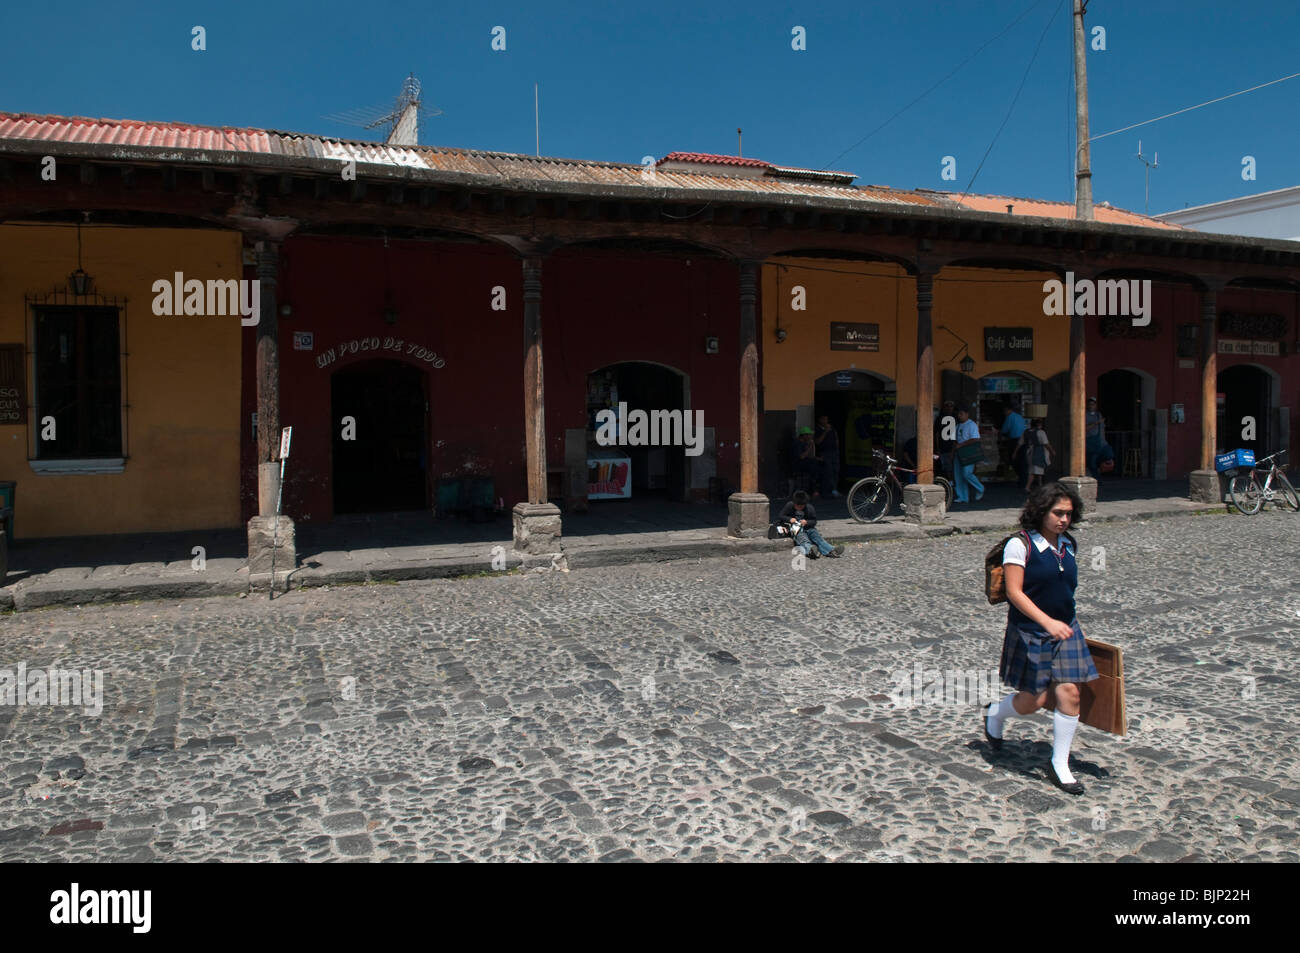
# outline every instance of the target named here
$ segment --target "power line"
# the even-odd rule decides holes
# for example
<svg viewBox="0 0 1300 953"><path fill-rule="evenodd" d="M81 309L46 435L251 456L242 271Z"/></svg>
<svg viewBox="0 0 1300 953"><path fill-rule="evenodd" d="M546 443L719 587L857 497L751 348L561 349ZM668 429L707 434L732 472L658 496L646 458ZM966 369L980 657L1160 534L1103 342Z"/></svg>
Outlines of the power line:
<svg viewBox="0 0 1300 953"><path fill-rule="evenodd" d="M984 164L1010 118L1021 94L1043 43L1065 0L1053 10L1052 15L1042 33L1016 92L1005 116L961 197L958 201L962 201L969 192Z"/></svg>
<svg viewBox="0 0 1300 953"><path fill-rule="evenodd" d="M824 172L877 133L948 80L986 48L1008 32L1044 1L1038 0L1023 12L998 34L983 44L946 75L867 134L828 163L821 167Z"/></svg>
<svg viewBox="0 0 1300 953"><path fill-rule="evenodd" d="M1101 135L1090 137L1090 142L1123 132L1213 104L1250 92L1283 82L1300 76L1300 71L1284 77L1202 103L1192 106L1152 119L1130 125Z"/></svg>

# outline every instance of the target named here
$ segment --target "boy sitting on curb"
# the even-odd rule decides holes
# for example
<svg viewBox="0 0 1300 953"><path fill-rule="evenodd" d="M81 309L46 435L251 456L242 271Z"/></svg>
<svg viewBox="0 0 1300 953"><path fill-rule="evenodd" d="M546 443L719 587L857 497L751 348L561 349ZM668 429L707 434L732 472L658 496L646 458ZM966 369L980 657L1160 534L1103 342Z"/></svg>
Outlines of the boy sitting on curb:
<svg viewBox="0 0 1300 953"><path fill-rule="evenodd" d="M783 509L777 521L769 530L769 538L775 539L785 536L792 537L795 545L804 555L813 558L818 558L818 554L834 558L840 557L845 549L842 545L833 547L823 539L816 527L817 519L814 507L809 503L808 494L802 490L796 492Z"/></svg>

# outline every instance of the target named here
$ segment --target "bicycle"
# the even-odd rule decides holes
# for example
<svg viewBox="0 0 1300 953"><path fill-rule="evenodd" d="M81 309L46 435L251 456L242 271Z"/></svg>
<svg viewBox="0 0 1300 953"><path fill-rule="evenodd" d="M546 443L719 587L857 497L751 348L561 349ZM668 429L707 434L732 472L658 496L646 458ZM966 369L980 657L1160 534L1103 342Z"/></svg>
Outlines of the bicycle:
<svg viewBox="0 0 1300 953"><path fill-rule="evenodd" d="M1230 478L1228 489L1232 503L1242 514L1253 515L1259 512L1265 503L1284 504L1294 511L1300 511L1300 496L1284 474L1285 465L1279 465L1275 459L1286 454L1287 450L1282 450L1258 461L1255 467L1244 473L1238 472ZM1274 461L1269 465L1267 476L1261 486L1257 476L1257 470L1268 461Z"/></svg>
<svg viewBox="0 0 1300 953"><path fill-rule="evenodd" d="M881 475L864 478L855 483L848 493L846 499L850 516L858 522L877 522L892 510L897 501L902 512L906 514L906 505L902 502L903 486L895 474L895 470L915 475L917 471L897 466L898 461L882 451L873 449L873 457L884 462L886 467ZM934 476L934 482L945 490L945 510L951 510L955 495L952 483L942 476Z"/></svg>

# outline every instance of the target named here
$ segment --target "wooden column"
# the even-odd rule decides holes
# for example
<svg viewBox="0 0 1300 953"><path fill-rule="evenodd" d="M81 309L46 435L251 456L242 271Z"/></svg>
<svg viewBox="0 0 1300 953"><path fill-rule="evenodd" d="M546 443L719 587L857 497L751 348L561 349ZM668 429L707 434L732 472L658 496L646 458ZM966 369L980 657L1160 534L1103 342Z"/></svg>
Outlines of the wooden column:
<svg viewBox="0 0 1300 953"><path fill-rule="evenodd" d="M754 494L758 493L758 354L756 309L758 261L747 260L740 263L740 358L740 432L741 494Z"/></svg>
<svg viewBox="0 0 1300 953"><path fill-rule="evenodd" d="M1069 443L1069 475L1076 477L1087 477L1086 461L1086 329L1084 316L1073 313L1073 307L1071 302L1069 355L1070 369L1069 394L1070 400L1069 423L1070 428Z"/></svg>
<svg viewBox="0 0 1300 953"><path fill-rule="evenodd" d="M917 312L916 372L917 480L917 484L932 484L934 479L933 458L933 437L934 367L932 317L933 287L933 273L919 272L916 278Z"/></svg>
<svg viewBox="0 0 1300 953"><path fill-rule="evenodd" d="M1217 304L1218 286L1210 285L1202 292L1201 311L1201 343L1202 365L1201 447L1199 469L1207 471L1214 470L1217 441Z"/></svg>
<svg viewBox="0 0 1300 953"><path fill-rule="evenodd" d="M544 393L541 314L541 257L525 257L523 265L524 337L524 380L526 463L529 503L544 505L547 501L547 465L544 413Z"/></svg>
<svg viewBox="0 0 1300 953"><path fill-rule="evenodd" d="M278 479L278 474L270 474L266 465L277 463L280 438L280 412L277 291L278 277L278 243L263 240L256 243L256 273L260 286L260 307L256 347L257 457L259 468L259 516L275 515L275 487L266 485L269 478L273 484Z"/></svg>

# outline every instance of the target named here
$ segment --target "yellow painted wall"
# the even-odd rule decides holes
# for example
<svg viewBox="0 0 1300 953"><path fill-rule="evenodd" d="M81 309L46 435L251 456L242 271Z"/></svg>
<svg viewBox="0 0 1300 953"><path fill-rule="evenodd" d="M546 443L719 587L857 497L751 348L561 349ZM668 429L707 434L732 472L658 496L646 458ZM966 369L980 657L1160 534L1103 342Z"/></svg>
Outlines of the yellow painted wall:
<svg viewBox="0 0 1300 953"><path fill-rule="evenodd" d="M122 318L126 328L125 398L130 405L124 429L125 470L118 474L36 475L28 465L29 428L39 428L29 354L25 372L28 400L27 426L0 426L0 479L17 481L15 537L81 535L229 527L240 526L239 485L241 335L254 329L241 327L238 316L154 316L152 282L181 270L187 279L242 279L240 236L236 232L82 226L82 262L101 295L129 299ZM64 287L77 262L77 234L75 226L0 225L0 343L32 342L25 296Z"/></svg>
<svg viewBox="0 0 1300 953"><path fill-rule="evenodd" d="M899 406L915 405L916 282L899 265L815 259L776 259L764 265L762 277L764 410L773 411L813 404L815 379L835 371L855 369L876 373L896 382ZM1045 379L1068 368L1069 319L1043 315L1043 282L1054 276L1047 273L970 268L945 268L934 282L933 320L935 401L940 399L941 371L958 369L964 339L976 363L973 378L1016 370ZM1025 362L985 362L984 357L984 327L1028 326L1034 328L1034 360ZM880 324L880 352L831 351L829 325L837 320ZM807 310L794 311L792 291L796 285L805 288ZM774 333L778 325L789 332L786 341L778 344ZM956 336L938 328L945 324Z"/></svg>
<svg viewBox="0 0 1300 953"><path fill-rule="evenodd" d="M933 309L936 401L939 397L941 369L959 370L961 344L953 335L939 329L939 325L946 325L969 344L969 353L976 363L971 375L975 380L988 375L1020 371L1044 380L1069 368L1069 318L1043 315L1044 282L1056 276L1051 273L970 268L944 268L935 280ZM1032 327L1034 332L1033 361L986 362L983 336L985 327ZM955 362L947 362L957 354Z"/></svg>
<svg viewBox="0 0 1300 953"><path fill-rule="evenodd" d="M791 410L802 404L812 405L816 379L828 373L853 369L871 372L897 382L899 391L914 389L915 357L907 358L915 343L915 283L900 266L887 264L801 258L797 259L775 259L764 265L762 274L764 410ZM830 324L841 321L880 325L880 348L878 352L836 351L830 350ZM804 288L806 310L793 310L795 286ZM778 344L774 333L778 325L789 333L785 341ZM899 341L911 342L900 350Z"/></svg>

